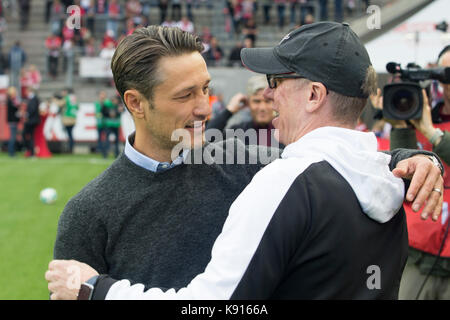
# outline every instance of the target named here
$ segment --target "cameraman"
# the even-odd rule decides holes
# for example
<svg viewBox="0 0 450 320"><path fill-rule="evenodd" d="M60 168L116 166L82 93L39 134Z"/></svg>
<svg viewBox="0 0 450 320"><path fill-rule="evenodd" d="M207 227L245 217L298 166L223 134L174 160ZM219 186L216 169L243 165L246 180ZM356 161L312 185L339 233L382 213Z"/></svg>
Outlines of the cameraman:
<svg viewBox="0 0 450 320"><path fill-rule="evenodd" d="M390 148L420 148L433 151L442 159L445 168L444 179L444 203L440 221L429 223L425 221L421 221L418 215L412 211L409 205L405 203L405 209L407 217L410 250L407 264L404 270L399 293L399 299L425 299L429 300L442 299L450 299L450 241L448 236L448 205L450 199L450 84L439 83L443 89L443 101L438 101L432 111L425 90L423 91L424 105L421 119L415 120L409 120L410 124L403 120L388 120L393 126L390 137ZM450 67L450 46L447 46L439 55L439 67ZM377 97L371 97L372 104L376 107L382 107L381 92L379 89Z"/></svg>

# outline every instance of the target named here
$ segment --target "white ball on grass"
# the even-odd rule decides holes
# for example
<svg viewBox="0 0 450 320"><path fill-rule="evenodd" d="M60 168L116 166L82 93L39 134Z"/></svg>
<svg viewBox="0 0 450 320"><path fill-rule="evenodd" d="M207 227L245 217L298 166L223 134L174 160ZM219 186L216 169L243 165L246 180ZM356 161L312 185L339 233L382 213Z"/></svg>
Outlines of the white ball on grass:
<svg viewBox="0 0 450 320"><path fill-rule="evenodd" d="M40 193L40 201L46 204L51 204L55 202L57 198L57 193L55 189L53 188L44 188Z"/></svg>

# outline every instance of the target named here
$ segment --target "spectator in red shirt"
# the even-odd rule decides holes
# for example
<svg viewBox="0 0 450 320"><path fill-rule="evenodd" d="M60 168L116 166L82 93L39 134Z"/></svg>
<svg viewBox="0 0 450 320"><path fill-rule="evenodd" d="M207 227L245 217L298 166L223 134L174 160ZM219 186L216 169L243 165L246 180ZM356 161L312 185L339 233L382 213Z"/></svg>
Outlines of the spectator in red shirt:
<svg viewBox="0 0 450 320"><path fill-rule="evenodd" d="M113 34L112 31L108 30L105 33L102 43L101 47L102 49L108 47L109 42L110 43L114 43L113 44L115 48L117 44L116 42L116 39Z"/></svg>

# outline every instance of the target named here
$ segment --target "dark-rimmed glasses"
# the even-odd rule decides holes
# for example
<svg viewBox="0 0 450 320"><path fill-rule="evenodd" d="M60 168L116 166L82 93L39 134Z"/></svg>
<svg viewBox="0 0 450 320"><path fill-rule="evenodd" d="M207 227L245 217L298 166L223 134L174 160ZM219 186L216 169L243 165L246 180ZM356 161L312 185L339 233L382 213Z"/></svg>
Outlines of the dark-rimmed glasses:
<svg viewBox="0 0 450 320"><path fill-rule="evenodd" d="M266 77L268 82L269 88L274 89L277 87L277 79L296 79L305 78L303 77L298 75L292 74L267 74Z"/></svg>

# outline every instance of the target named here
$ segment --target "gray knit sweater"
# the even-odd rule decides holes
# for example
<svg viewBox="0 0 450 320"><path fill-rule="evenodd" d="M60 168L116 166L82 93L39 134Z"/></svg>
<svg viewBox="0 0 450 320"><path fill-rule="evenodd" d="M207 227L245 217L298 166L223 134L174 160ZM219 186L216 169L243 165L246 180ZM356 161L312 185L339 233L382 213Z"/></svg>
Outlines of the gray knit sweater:
<svg viewBox="0 0 450 320"><path fill-rule="evenodd" d="M60 218L54 252L55 259L75 259L89 264L100 273L107 273L118 279L125 278L151 286L185 286L189 280L202 271L211 258L210 254L213 243L221 230L231 204L253 177L263 164L250 165L182 164L166 171L154 173L137 166L122 153L109 168L88 184L68 202ZM225 142L214 144L216 153L223 147L225 156L232 154L235 159L239 153L247 154L247 162L258 162L258 149L245 147L238 139L231 144L234 148L225 148ZM279 157L279 149L265 149L273 159ZM194 162L193 156L185 162ZM215 158L203 159L210 162ZM206 158L212 152L205 152Z"/></svg>
<svg viewBox="0 0 450 320"><path fill-rule="evenodd" d="M89 183L68 202L60 218L54 252L54 259L74 259L89 264L100 273L107 273L115 279L127 279L144 284L148 287L185 287L193 277L202 272L211 258L211 251L214 241L220 233L230 206L263 164L237 164L233 165L217 164L182 164L164 172L153 173L134 164L122 153L111 166ZM236 158L237 152L245 152L248 163L259 161L258 155L262 147L246 147L237 139L231 144L235 148L225 148L227 141L206 145L217 150L224 149L224 157L229 156ZM412 155L409 151L398 150L393 152L392 166L400 160ZM279 156L278 149L263 149L274 159Z"/></svg>

